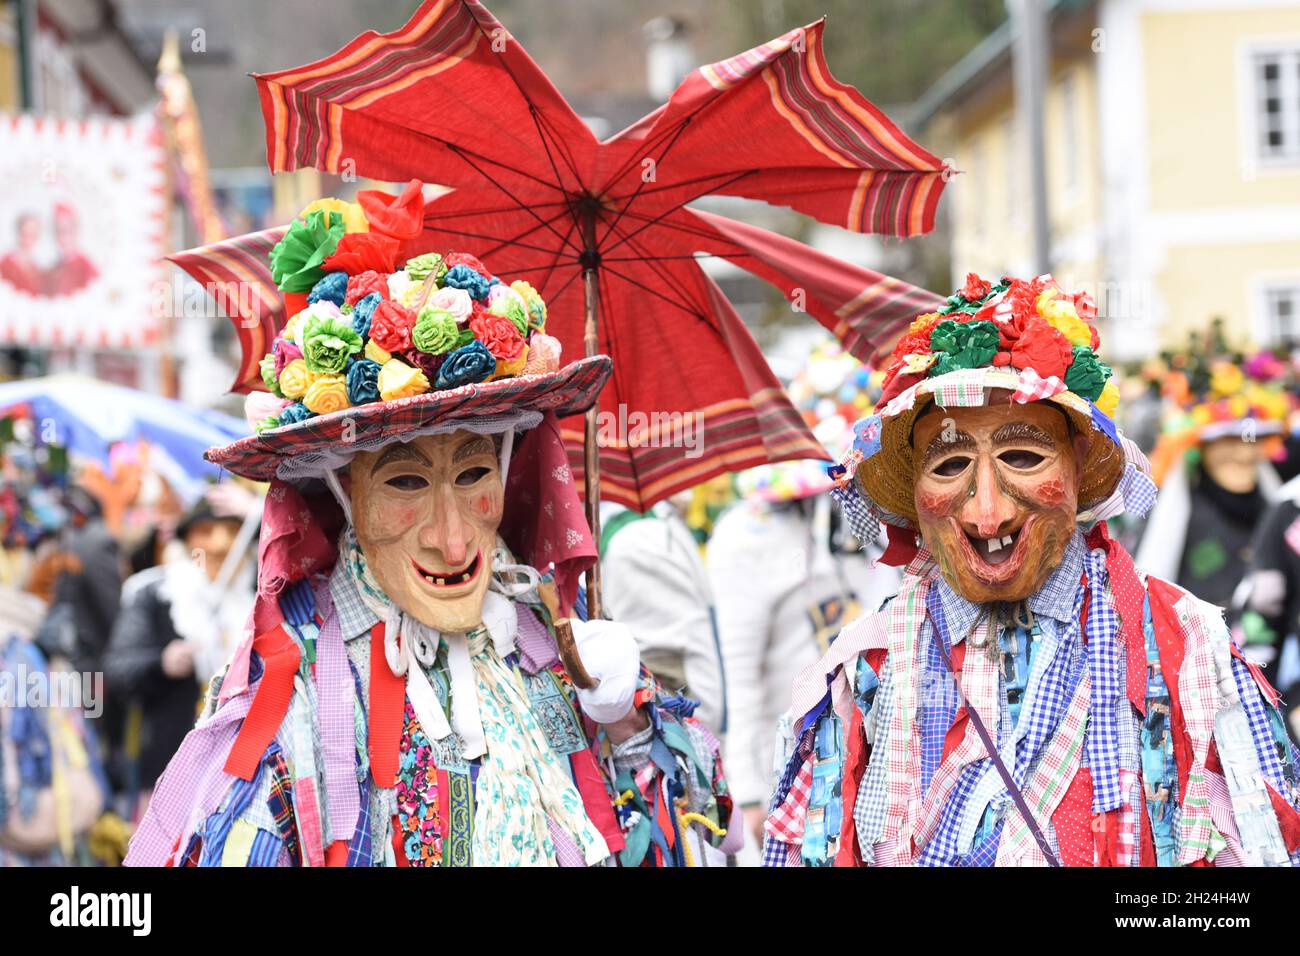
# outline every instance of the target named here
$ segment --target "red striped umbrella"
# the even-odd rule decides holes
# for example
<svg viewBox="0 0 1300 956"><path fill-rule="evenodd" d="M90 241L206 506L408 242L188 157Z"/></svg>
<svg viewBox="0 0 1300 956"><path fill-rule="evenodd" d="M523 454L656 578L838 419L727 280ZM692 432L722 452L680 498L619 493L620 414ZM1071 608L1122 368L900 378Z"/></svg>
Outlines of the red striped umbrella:
<svg viewBox="0 0 1300 956"><path fill-rule="evenodd" d="M909 139L857 91L833 79L823 55L821 20L731 59L692 71L664 106L610 139L599 142L519 44L477 0L428 0L399 31L363 34L334 55L300 68L256 76L266 124L268 160L273 173L307 167L389 181L420 179L453 187L426 207L424 248L470 251L509 279L528 279L549 303L548 329L568 350L612 355L613 379L587 418L581 445L576 420L566 422L573 457L590 490L638 509L718 473L791 458L824 457L722 292L700 267L700 256L721 256L779 286L865 360L909 318L941 301L937 297L752 227L686 208L705 195L733 195L780 204L851 230L909 237L930 230L945 177L944 163ZM587 494L588 509L597 536L596 494Z"/></svg>

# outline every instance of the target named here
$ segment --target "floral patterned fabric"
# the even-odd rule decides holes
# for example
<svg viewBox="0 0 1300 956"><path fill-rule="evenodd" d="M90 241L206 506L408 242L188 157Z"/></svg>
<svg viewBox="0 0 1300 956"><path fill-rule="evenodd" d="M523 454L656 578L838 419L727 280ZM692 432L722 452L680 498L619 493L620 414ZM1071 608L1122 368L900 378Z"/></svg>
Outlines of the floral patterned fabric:
<svg viewBox="0 0 1300 956"><path fill-rule="evenodd" d="M399 771L395 791L398 821L403 833L403 846L408 864L413 867L437 866L442 864L442 841L439 812L438 769L434 761L432 748L418 722L409 699L405 702L404 727L400 746Z"/></svg>

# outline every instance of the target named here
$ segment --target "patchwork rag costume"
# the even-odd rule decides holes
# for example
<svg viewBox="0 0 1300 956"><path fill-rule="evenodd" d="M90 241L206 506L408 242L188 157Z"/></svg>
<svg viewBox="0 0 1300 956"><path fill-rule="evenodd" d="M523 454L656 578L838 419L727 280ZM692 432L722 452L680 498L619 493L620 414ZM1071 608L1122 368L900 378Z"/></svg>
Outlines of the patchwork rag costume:
<svg viewBox="0 0 1300 956"><path fill-rule="evenodd" d="M397 197L362 191L359 205L330 200L312 204L270 255L292 317L262 364L267 389L248 400L260 434L209 452L209 459L247 478L270 480L259 555L259 598L248 637L210 690L206 710L159 781L126 862L138 865L466 866L703 865L733 850L727 838L731 807L714 737L691 717L694 702L665 696L638 661L634 639L613 622L572 622L579 657L566 661L557 638L557 610L570 608L579 576L596 555L555 421L591 406L611 371L610 359L599 355L559 368L559 342L545 334L546 306L530 285L500 282L473 256L409 249L424 213L419 182Z"/></svg>
<svg viewBox="0 0 1300 956"><path fill-rule="evenodd" d="M845 627L822 659L799 675L787 717L788 758L771 802L763 856L766 865L1288 865L1300 858L1300 809L1295 751L1285 739L1273 689L1232 644L1219 608L1140 570L1107 532L1106 519L1125 509L1143 513L1155 494L1143 457L1112 425L1118 392L1099 358L1091 297L1065 294L1050 277L989 283L972 276L939 313L919 317L895 349L877 415L860 422L836 492L850 520L869 530L883 521L891 543L885 559L906 566L894 600Z"/></svg>

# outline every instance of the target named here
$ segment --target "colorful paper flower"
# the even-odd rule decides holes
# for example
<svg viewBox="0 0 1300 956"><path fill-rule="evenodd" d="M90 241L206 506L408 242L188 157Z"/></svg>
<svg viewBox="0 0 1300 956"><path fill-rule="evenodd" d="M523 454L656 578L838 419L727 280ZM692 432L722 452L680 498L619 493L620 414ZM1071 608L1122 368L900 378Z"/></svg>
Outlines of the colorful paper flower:
<svg viewBox="0 0 1300 956"><path fill-rule="evenodd" d="M1057 290L1050 288L1041 293L1037 301L1037 309L1040 316L1064 335L1070 342L1072 346L1091 347L1092 337L1091 328L1079 318L1072 300L1059 295Z"/></svg>
<svg viewBox="0 0 1300 956"><path fill-rule="evenodd" d="M408 260L404 267L405 272L414 280L418 282L424 282L430 274L435 275L435 281L441 281L448 268L443 261L443 257L436 253L426 253Z"/></svg>
<svg viewBox="0 0 1300 956"><path fill-rule="evenodd" d="M440 355L453 350L456 345L459 335L456 319L450 312L427 305L419 314L410 336L411 342L419 351L432 355Z"/></svg>
<svg viewBox="0 0 1300 956"><path fill-rule="evenodd" d="M364 212L359 204L351 203L335 198L322 198L313 201L306 206L299 215L299 219L305 219L314 212L320 211L339 215L343 221L346 234L363 234L369 231L369 225Z"/></svg>
<svg viewBox="0 0 1300 956"><path fill-rule="evenodd" d="M525 280L515 280L510 285L524 300L528 309L532 328L539 330L544 329L547 316L547 310L545 302L535 288Z"/></svg>
<svg viewBox="0 0 1300 956"><path fill-rule="evenodd" d="M463 252L448 252L444 258L444 263L448 270L458 265L466 266L482 276L487 277L491 275L490 271L481 261L471 254Z"/></svg>
<svg viewBox="0 0 1300 956"><path fill-rule="evenodd" d="M315 415L300 402L296 402L285 407L281 412L279 416L279 422L281 426L296 424L309 418Z"/></svg>
<svg viewBox="0 0 1300 956"><path fill-rule="evenodd" d="M251 427L255 427L261 422L269 418L278 418L279 413L290 404L288 400L266 392L254 391L247 394L244 405L244 412L247 421Z"/></svg>
<svg viewBox="0 0 1300 956"><path fill-rule="evenodd" d="M364 211L372 231L376 231L400 240L415 239L423 229L424 203L422 192L422 183L418 180L410 180L400 195L395 197L380 190L362 190L357 195L357 200Z"/></svg>
<svg viewBox="0 0 1300 956"><path fill-rule="evenodd" d="M510 287L499 284L491 287L487 297L487 308L490 313L508 318L515 326L521 336L526 336L529 330L530 323L528 310L522 297Z"/></svg>
<svg viewBox="0 0 1300 956"><path fill-rule="evenodd" d="M1114 419L1119 404L1119 389L1113 378L1107 381L1095 403L1099 409L1110 418Z"/></svg>
<svg viewBox="0 0 1300 956"><path fill-rule="evenodd" d="M545 374L557 371L560 367L561 345L558 339L536 331L529 339L526 360L522 375Z"/></svg>
<svg viewBox="0 0 1300 956"><path fill-rule="evenodd" d="M382 366L393 358L392 354L379 346L372 339L367 342L363 353L365 358L372 360Z"/></svg>
<svg viewBox="0 0 1300 956"><path fill-rule="evenodd" d="M284 338L277 338L273 346L274 366L275 374L277 378L286 365L297 359L303 358L303 353L297 344Z"/></svg>
<svg viewBox="0 0 1300 956"><path fill-rule="evenodd" d="M404 270L392 274L388 279L388 298L400 304L409 309L413 308L421 295L423 283L415 282Z"/></svg>
<svg viewBox="0 0 1300 956"><path fill-rule="evenodd" d="M360 406L380 400L380 393L378 385L378 378L381 366L378 362L363 358L353 363L347 370L346 381L349 402L354 406Z"/></svg>
<svg viewBox="0 0 1300 956"><path fill-rule="evenodd" d="M420 351L417 347L402 353L401 359L412 366L421 370L430 382L434 382L448 353L432 354Z"/></svg>
<svg viewBox="0 0 1300 956"><path fill-rule="evenodd" d="M302 349L308 368L317 373L340 373L346 368L348 360L363 349L363 341L353 328L346 316L335 317L319 316L311 319L302 330ZM313 411L317 411L311 404L305 402Z"/></svg>
<svg viewBox="0 0 1300 956"><path fill-rule="evenodd" d="M374 310L383 300L381 292L372 292L357 302L351 315L352 326L355 332L364 339L368 338Z"/></svg>
<svg viewBox="0 0 1300 956"><path fill-rule="evenodd" d="M1011 364L1018 369L1032 369L1041 377L1055 377L1063 380L1067 369L1073 358L1073 352L1069 340L1058 330L1043 320L1037 318L1026 323L1011 351Z"/></svg>
<svg viewBox="0 0 1300 956"><path fill-rule="evenodd" d="M320 301L329 301L339 306L344 305L344 299L348 284L348 276L342 272L328 272L313 286L308 296L308 304Z"/></svg>
<svg viewBox="0 0 1300 956"><path fill-rule="evenodd" d="M931 351L942 353L931 370L930 375L943 374L951 370L973 368L989 364L997 350L999 340L997 327L992 322L960 322L949 319L937 324L931 333L930 341Z"/></svg>
<svg viewBox="0 0 1300 956"><path fill-rule="evenodd" d="M496 365L495 357L482 342L474 341L448 355L444 361L434 386L440 390L458 387L466 384L484 381L494 373Z"/></svg>
<svg viewBox="0 0 1300 956"><path fill-rule="evenodd" d="M396 267L396 260L402 244L392 237L375 232L347 234L343 236L334 252L324 261L325 269L345 272L351 277L371 270L385 274L393 272Z"/></svg>
<svg viewBox="0 0 1300 956"><path fill-rule="evenodd" d="M487 277L464 264L451 267L443 278L443 283L446 287L463 289L469 293L473 299L481 301L485 300L491 285Z"/></svg>
<svg viewBox="0 0 1300 956"><path fill-rule="evenodd" d="M378 377L378 387L382 401L388 401L423 394L429 390L429 382L423 372L397 359L392 359L381 367Z"/></svg>
<svg viewBox="0 0 1300 956"><path fill-rule="evenodd" d="M280 393L286 398L298 400L303 398L316 376L308 367L304 359L296 359L285 366L278 378Z"/></svg>
<svg viewBox="0 0 1300 956"><path fill-rule="evenodd" d="M1074 356L1063 380L1069 390L1082 397L1095 402L1100 395L1106 383L1110 379L1112 370L1108 365L1099 361L1097 355L1089 348L1075 346L1072 351Z"/></svg>
<svg viewBox="0 0 1300 956"><path fill-rule="evenodd" d="M519 357L525 345L523 337L516 326L509 318L488 312L470 319L469 327L475 338L489 350L498 363L511 362Z"/></svg>
<svg viewBox="0 0 1300 956"><path fill-rule="evenodd" d="M442 288L432 293L427 302L428 306L444 310L453 316L458 325L464 326L474 312L475 303L464 289Z"/></svg>
<svg viewBox="0 0 1300 956"><path fill-rule="evenodd" d="M380 303L373 311L369 333L371 341L390 353L402 352L412 347L410 335L416 320L416 315L409 309L391 300L387 300Z"/></svg>
<svg viewBox="0 0 1300 956"><path fill-rule="evenodd" d="M900 338L892 353L895 359L902 359L905 355L929 352L931 334L935 327L944 319L938 312L920 315L916 318Z"/></svg>
<svg viewBox="0 0 1300 956"><path fill-rule="evenodd" d="M350 406L347 384L343 374L334 373L320 375L311 384L302 400L305 407L317 415L323 415L342 410Z"/></svg>
<svg viewBox="0 0 1300 956"><path fill-rule="evenodd" d="M529 349L526 345L519 356L509 361L498 361L493 374L491 380L513 377L521 374L526 367Z"/></svg>
<svg viewBox="0 0 1300 956"><path fill-rule="evenodd" d="M329 214L328 220L324 210L313 211L304 221L295 221L278 244L271 250L270 259L273 280L281 291L295 293L307 293L324 274L323 263L335 250L345 231L343 219L336 213Z"/></svg>
<svg viewBox="0 0 1300 956"><path fill-rule="evenodd" d="M348 277L344 299L344 303L354 305L362 299L371 294L377 294L382 298L388 294L388 274L374 270L368 270L358 274Z"/></svg>
<svg viewBox="0 0 1300 956"><path fill-rule="evenodd" d="M259 373L264 384L271 393L277 396L282 396L278 380L279 372L276 366L275 354L268 353L259 361Z"/></svg>
<svg viewBox="0 0 1300 956"><path fill-rule="evenodd" d="M961 295L969 302L976 302L981 300L991 291L991 285L988 281L981 279L977 273L972 272L967 275L965 283L961 290Z"/></svg>

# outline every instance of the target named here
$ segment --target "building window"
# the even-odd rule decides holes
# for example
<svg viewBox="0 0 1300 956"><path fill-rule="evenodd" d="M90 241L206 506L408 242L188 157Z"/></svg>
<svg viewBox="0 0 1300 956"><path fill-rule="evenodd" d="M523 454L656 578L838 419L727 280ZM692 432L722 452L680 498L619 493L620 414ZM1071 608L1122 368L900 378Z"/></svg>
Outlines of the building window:
<svg viewBox="0 0 1300 956"><path fill-rule="evenodd" d="M1300 281L1293 283L1266 286L1264 290L1264 298L1266 325L1272 346L1291 349L1300 348Z"/></svg>
<svg viewBox="0 0 1300 956"><path fill-rule="evenodd" d="M1300 48L1257 51L1252 58L1254 133L1253 154L1259 161L1272 164L1300 163Z"/></svg>

